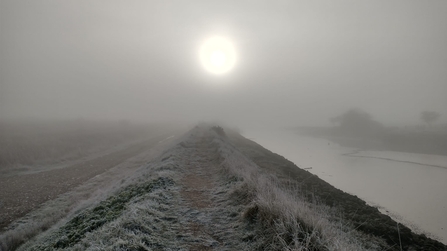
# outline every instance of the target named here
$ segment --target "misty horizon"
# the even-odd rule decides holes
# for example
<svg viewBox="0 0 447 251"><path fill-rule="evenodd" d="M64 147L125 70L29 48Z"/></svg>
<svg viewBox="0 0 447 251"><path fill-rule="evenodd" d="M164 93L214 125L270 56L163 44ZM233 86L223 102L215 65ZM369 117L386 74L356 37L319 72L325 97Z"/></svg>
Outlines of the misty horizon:
<svg viewBox="0 0 447 251"><path fill-rule="evenodd" d="M200 121L217 121L234 126L287 126L330 125L329 119L355 107L370 114L374 119L386 125L414 125L423 124L420 118L421 111L434 111L441 114L437 123L446 123L447 91L447 17L445 13L447 3L442 1L384 1L364 2L346 1L296 2L288 1L272 2L146 1L119 2L115 1L81 1L71 2L49 1L16 1L6 0L0 2L0 119L38 118L45 119L67 119L126 120L156 122L196 123ZM232 40L237 56L236 64L230 72L220 75L210 74L200 65L199 48L206 39L216 34Z"/></svg>
<svg viewBox="0 0 447 251"><path fill-rule="evenodd" d="M0 250L371 250L447 250L447 45L447 0L422 1L416 0L227 1L183 0L154 1L78 0L0 0Z"/></svg>

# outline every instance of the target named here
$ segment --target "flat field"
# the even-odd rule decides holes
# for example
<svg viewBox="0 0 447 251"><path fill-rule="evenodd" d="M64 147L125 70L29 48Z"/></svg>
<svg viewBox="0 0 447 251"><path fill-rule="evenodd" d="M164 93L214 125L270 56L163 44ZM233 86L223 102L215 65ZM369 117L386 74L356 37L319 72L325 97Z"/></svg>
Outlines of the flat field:
<svg viewBox="0 0 447 251"><path fill-rule="evenodd" d="M0 216L0 231L4 230L10 223L37 208L46 201L52 200L95 177L113 168L142 153L147 152L165 138L170 136L172 129L163 129L159 126L149 125L133 125L122 122L60 121L44 122L4 122L0 123ZM144 159L140 158L140 163Z"/></svg>

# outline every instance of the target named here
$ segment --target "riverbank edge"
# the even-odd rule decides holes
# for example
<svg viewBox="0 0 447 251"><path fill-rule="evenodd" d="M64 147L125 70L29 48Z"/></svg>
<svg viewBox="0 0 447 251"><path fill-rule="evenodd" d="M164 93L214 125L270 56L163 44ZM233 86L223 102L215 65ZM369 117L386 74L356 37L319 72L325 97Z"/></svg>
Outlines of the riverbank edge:
<svg viewBox="0 0 447 251"><path fill-rule="evenodd" d="M317 176L299 167L279 154L274 153L253 141L248 139L237 133L228 133L229 140L244 154L260 167L266 171L276 173L279 178L291 178L297 181L300 185L300 189L306 198L310 201L317 201L333 208L339 212L341 219L353 225L358 230L373 237L378 237L384 239L392 248L388 250L400 250L400 243L402 243L403 250L447 250L446 245L423 234L418 234L414 232L406 226L398 223L388 216L382 213L375 207L368 205L366 202L354 195L349 194L331 185Z"/></svg>

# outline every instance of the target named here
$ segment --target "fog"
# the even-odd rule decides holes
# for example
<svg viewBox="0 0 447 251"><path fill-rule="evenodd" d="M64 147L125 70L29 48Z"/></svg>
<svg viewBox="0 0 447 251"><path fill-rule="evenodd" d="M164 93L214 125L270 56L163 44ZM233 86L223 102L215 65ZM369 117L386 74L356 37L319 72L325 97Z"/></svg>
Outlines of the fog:
<svg viewBox="0 0 447 251"><path fill-rule="evenodd" d="M261 125L274 126L327 125L330 119L352 108L358 108L369 113L377 120L386 125L413 125L423 123L420 119L421 111L435 111L442 114L437 123L446 123L447 91L447 1L184 1L41 1L1 0L0 5L0 118L119 119L159 122L166 121L194 123L199 121L214 120L242 127ZM198 53L201 44L208 36L221 35L233 41L237 54L236 66L227 74L217 75L206 72L200 63Z"/></svg>

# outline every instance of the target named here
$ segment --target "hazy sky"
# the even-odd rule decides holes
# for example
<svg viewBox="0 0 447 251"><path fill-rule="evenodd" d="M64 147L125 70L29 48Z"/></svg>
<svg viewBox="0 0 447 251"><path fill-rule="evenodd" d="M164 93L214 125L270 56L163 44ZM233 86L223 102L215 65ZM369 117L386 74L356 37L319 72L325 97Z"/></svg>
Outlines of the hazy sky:
<svg viewBox="0 0 447 251"><path fill-rule="evenodd" d="M419 113L424 110L433 110L442 113L442 121L447 121L447 1L394 1L386 0L356 1L187 1L39 0L0 0L0 117L101 118L122 118L158 121L164 120L193 121L217 119L237 126L260 125L311 125L328 123L328 119L354 107L363 109L385 124L419 123ZM214 35L224 36L233 41L238 57L235 68L226 75L214 75L206 72L199 62L198 50L203 40Z"/></svg>

